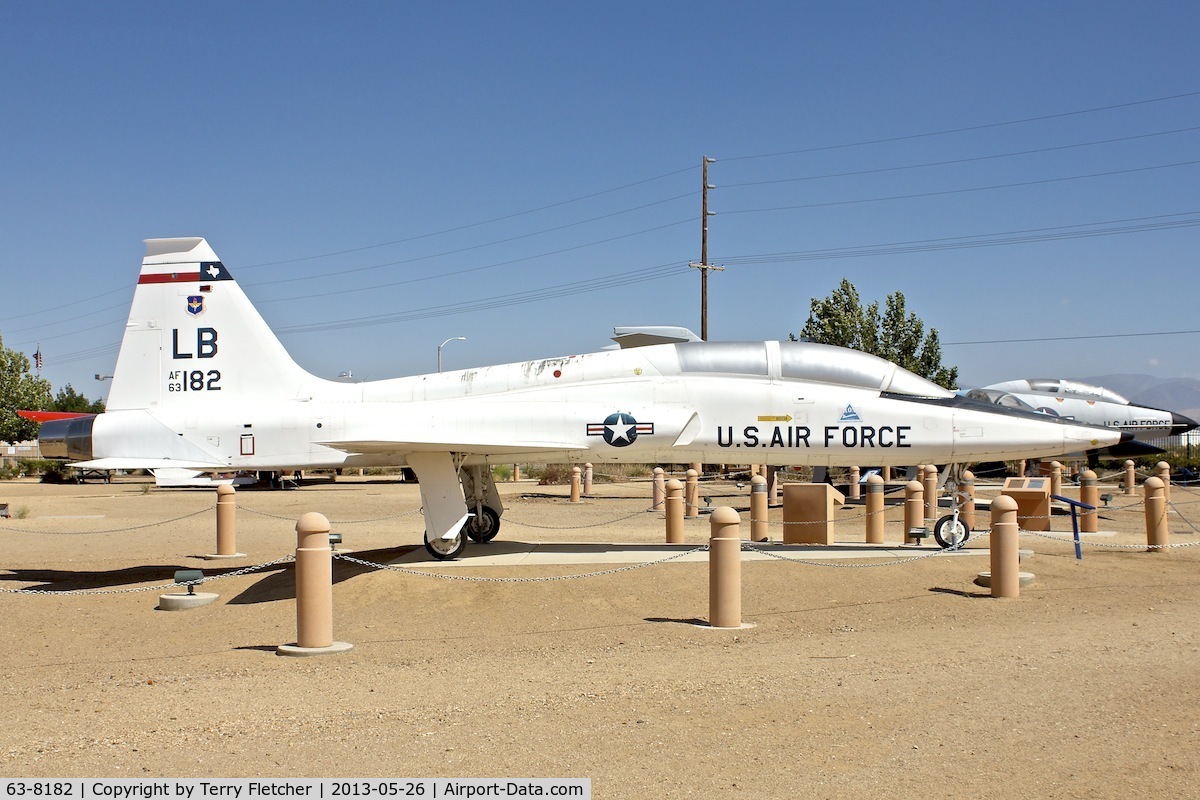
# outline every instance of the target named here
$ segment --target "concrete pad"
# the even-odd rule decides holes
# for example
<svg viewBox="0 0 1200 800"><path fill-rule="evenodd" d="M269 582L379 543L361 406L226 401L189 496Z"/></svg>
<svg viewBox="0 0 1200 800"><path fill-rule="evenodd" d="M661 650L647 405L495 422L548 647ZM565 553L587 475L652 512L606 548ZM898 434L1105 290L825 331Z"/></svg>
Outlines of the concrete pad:
<svg viewBox="0 0 1200 800"><path fill-rule="evenodd" d="M461 557L450 561L431 559L423 548L416 548L388 563L392 565L420 565L426 567L517 566L634 564L657 561L694 550L701 545L697 543L674 545L620 544L533 543L495 540L486 544L470 543ZM922 552L953 557L989 554L987 549L966 549L944 553L937 547L901 547L900 543L877 545L861 543L846 543L823 546L756 543L757 548L790 558L809 560L868 559L892 560L911 557ZM707 551L698 551L675 559L670 563L686 563L707 562ZM777 561L766 554L742 550L742 561Z"/></svg>
<svg viewBox="0 0 1200 800"><path fill-rule="evenodd" d="M707 623L695 623L691 626L702 630L721 631L734 631L750 629L757 627L757 623L748 623L744 622L736 627L717 627Z"/></svg>
<svg viewBox="0 0 1200 800"><path fill-rule="evenodd" d="M277 654L282 656L303 657L308 657L339 654L347 652L353 649L353 644L335 641L329 647L302 647L296 644L280 645L277 649Z"/></svg>
<svg viewBox="0 0 1200 800"><path fill-rule="evenodd" d="M977 585L987 588L991 588L991 571L981 571L973 582ZM1031 585L1035 578L1035 574L1022 571L1018 573L1019 583L1019 587L1023 587Z"/></svg>
<svg viewBox="0 0 1200 800"><path fill-rule="evenodd" d="M220 595L215 593L203 592L188 593L184 592L160 595L157 609L167 611L185 610L210 604L216 601Z"/></svg>

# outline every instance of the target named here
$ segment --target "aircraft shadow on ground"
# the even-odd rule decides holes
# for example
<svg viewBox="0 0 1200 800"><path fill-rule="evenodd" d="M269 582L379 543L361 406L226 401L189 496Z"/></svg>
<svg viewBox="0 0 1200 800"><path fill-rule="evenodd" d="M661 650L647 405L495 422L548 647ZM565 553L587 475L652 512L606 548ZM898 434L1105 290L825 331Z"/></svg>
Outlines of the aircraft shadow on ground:
<svg viewBox="0 0 1200 800"><path fill-rule="evenodd" d="M6 574L0 574L0 581L36 584L24 588L37 591L56 592L118 588L131 588L139 584L152 583L172 583L175 570L195 568L189 565L166 565L146 565L106 571L43 569L8 569Z"/></svg>
<svg viewBox="0 0 1200 800"><path fill-rule="evenodd" d="M246 605L291 600L296 598L294 562L275 567L272 572L227 601L227 605ZM366 573L377 571L376 568L338 559L334 559L332 578L335 585ZM387 563L396 559L414 548L405 546L347 553L356 558L375 563Z"/></svg>
<svg viewBox="0 0 1200 800"><path fill-rule="evenodd" d="M948 594L970 599L985 598L991 598L990 590L980 591L968 591L939 587L932 587L928 590L932 593L937 593Z"/></svg>
<svg viewBox="0 0 1200 800"><path fill-rule="evenodd" d="M32 591L59 593L82 591L133 589L142 584L172 584L177 570L198 568L193 564L155 564L108 570L11 569L0 575L0 583L7 582L33 585L21 587ZM294 564L290 562L266 567L260 572L248 574L262 576L252 586L229 600L227 604L248 604L295 599ZM220 591L222 584L214 580L245 567L235 565L214 568L211 563L201 567L207 581L196 585L198 591ZM402 547L354 552L355 557L378 563L385 563L400 557L412 547ZM338 560L333 564L333 580L335 584L374 570L373 568Z"/></svg>
<svg viewBox="0 0 1200 800"><path fill-rule="evenodd" d="M679 624L691 626L709 626L708 619L694 618L680 618L658 617L646 617L645 621L651 623L666 623Z"/></svg>

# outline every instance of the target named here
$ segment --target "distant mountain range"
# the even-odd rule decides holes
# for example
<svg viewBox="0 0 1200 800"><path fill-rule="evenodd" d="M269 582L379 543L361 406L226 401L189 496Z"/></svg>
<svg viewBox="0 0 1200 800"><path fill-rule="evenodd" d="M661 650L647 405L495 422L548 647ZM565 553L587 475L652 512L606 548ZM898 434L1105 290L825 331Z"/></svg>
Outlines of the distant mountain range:
<svg viewBox="0 0 1200 800"><path fill-rule="evenodd" d="M1200 420L1200 380L1188 378L1174 378L1166 379L1138 374L1110 374L1076 379L1082 382L1105 387L1122 395L1134 403L1180 413Z"/></svg>

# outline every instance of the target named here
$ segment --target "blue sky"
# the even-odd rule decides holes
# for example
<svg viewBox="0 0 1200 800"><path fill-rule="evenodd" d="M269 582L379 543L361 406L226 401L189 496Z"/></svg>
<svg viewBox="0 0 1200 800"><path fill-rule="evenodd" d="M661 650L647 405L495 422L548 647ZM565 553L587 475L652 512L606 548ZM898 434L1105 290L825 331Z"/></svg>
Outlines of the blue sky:
<svg viewBox="0 0 1200 800"><path fill-rule="evenodd" d="M700 328L698 278L701 157L711 155L709 261L728 267L710 277L710 339L781 339L803 327L810 304L848 277L869 302L901 290L910 308L941 333L947 363L958 365L964 386L1022 377L1076 377L1117 372L1200 378L1196 333L1112 338L1066 338L1195 330L1200 188L1200 7L1193 3L453 3L9 3L0 14L3 146L0 150L0 332L7 347L45 354L44 376L95 397L106 392L91 376L111 373L146 237L205 235L300 364L326 378L347 370L366 380L432 371L443 339L446 369L599 350L617 325L666 324Z"/></svg>

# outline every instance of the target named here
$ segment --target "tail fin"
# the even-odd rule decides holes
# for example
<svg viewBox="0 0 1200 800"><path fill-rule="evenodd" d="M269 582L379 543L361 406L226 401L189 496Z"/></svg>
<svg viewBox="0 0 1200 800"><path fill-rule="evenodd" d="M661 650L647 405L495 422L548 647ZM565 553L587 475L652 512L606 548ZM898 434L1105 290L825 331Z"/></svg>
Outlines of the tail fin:
<svg viewBox="0 0 1200 800"><path fill-rule="evenodd" d="M302 384L312 377L294 362L203 237L146 240L146 250L112 381L107 406L108 411L193 406L199 411L217 401L296 397Z"/></svg>

